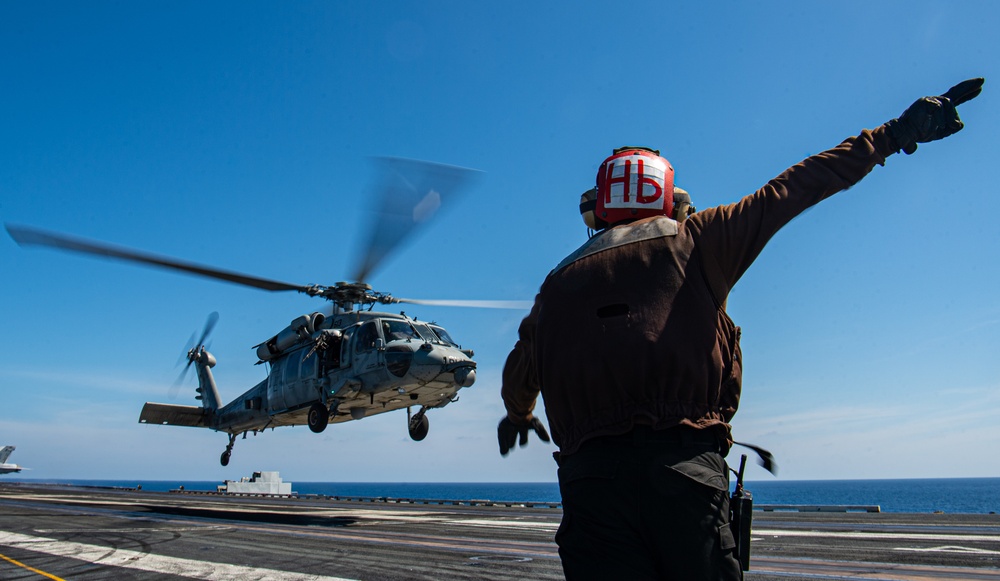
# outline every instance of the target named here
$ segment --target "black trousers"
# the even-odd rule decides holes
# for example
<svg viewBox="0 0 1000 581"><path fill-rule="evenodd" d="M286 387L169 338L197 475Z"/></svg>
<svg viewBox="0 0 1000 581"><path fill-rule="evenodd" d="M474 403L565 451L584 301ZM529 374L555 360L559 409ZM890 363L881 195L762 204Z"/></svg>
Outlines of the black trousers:
<svg viewBox="0 0 1000 581"><path fill-rule="evenodd" d="M661 580L741 580L742 574L735 553L735 543L729 525L729 471L716 441L710 435L686 428L657 431L639 427L629 434L587 441L577 453L559 458L559 480L564 513L556 538L566 578L571 581L596 579Z"/></svg>

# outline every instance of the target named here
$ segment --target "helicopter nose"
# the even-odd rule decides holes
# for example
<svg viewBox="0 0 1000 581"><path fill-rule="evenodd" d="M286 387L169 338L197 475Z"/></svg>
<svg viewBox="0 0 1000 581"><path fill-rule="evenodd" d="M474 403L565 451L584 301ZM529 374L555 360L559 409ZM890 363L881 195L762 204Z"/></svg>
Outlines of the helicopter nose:
<svg viewBox="0 0 1000 581"><path fill-rule="evenodd" d="M423 381L457 385L459 387L470 387L475 381L476 363L463 352L449 346L424 343L413 354L413 360L408 372L408 376Z"/></svg>
<svg viewBox="0 0 1000 581"><path fill-rule="evenodd" d="M463 387L471 387L474 383L476 379L476 370L470 367L463 367L456 369L454 373L455 383Z"/></svg>

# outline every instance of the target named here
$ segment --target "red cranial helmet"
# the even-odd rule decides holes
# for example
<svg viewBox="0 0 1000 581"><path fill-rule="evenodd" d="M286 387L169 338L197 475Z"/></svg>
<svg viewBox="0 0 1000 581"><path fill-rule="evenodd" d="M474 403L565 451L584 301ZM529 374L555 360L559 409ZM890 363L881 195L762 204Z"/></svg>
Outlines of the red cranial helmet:
<svg viewBox="0 0 1000 581"><path fill-rule="evenodd" d="M659 215L672 216L673 210L674 171L668 160L659 156L659 151L641 147L623 147L614 150L612 155L601 164L597 174L597 192L595 218L610 225L623 221Z"/></svg>

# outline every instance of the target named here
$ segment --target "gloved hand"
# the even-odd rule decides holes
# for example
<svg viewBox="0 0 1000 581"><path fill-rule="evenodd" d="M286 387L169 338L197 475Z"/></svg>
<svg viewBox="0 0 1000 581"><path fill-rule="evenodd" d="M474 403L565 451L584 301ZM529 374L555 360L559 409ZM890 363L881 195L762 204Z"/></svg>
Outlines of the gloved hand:
<svg viewBox="0 0 1000 581"><path fill-rule="evenodd" d="M526 424L514 424L506 415L500 422L497 429L500 452L502 456L506 456L514 446L515 440L519 435L519 444L522 448L528 444L528 434L529 430L534 430L541 441L545 442L549 442L550 438L543 424L537 417L532 417Z"/></svg>
<svg viewBox="0 0 1000 581"><path fill-rule="evenodd" d="M935 97L923 97L912 104L901 116L886 123L886 128L890 136L895 142L896 147L909 155L916 151L918 143L924 143L944 138L961 130L964 126L957 113L956 106L972 99L981 93L984 78L974 78L962 82L954 86L943 95Z"/></svg>

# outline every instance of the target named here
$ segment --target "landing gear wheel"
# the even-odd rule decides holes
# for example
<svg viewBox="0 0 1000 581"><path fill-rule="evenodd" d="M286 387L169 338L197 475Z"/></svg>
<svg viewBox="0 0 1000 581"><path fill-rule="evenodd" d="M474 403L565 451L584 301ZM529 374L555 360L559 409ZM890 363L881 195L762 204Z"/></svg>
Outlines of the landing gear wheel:
<svg viewBox="0 0 1000 581"><path fill-rule="evenodd" d="M429 429L429 421L427 417L421 413L416 415L410 420L408 428L411 439L415 441L422 441L427 436Z"/></svg>
<svg viewBox="0 0 1000 581"><path fill-rule="evenodd" d="M222 466L228 466L230 460L231 454L232 453L228 450L227 450L222 453L220 460Z"/></svg>
<svg viewBox="0 0 1000 581"><path fill-rule="evenodd" d="M307 417L307 423L311 431L315 433L320 433L324 431L328 424L329 418L329 411L324 404L316 402L310 408Z"/></svg>

